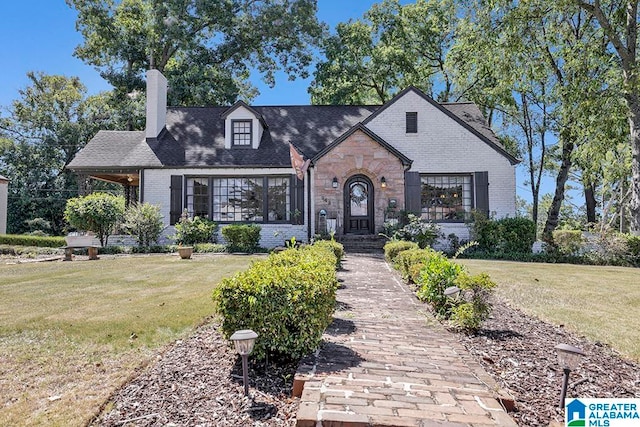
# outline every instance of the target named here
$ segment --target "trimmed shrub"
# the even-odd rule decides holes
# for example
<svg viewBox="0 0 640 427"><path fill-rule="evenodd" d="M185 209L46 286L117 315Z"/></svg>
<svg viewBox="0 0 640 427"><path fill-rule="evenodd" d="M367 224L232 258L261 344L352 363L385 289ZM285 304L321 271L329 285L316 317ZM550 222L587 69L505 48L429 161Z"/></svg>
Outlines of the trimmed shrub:
<svg viewBox="0 0 640 427"><path fill-rule="evenodd" d="M496 285L485 272L475 276L471 276L465 272L461 272L455 281L461 292L464 297L464 301L456 301L451 311L451 315L450 319L453 325L462 330L470 332L475 331L479 328L483 321L487 319L491 313L492 307L490 303L490 297Z"/></svg>
<svg viewBox="0 0 640 427"><path fill-rule="evenodd" d="M221 231L223 236L227 242L227 248L229 252L242 252L255 253L259 248L261 226L254 224L240 224L238 225L230 225L223 227Z"/></svg>
<svg viewBox="0 0 640 427"><path fill-rule="evenodd" d="M344 246L340 243L333 240L319 240L314 242L313 246L326 248L332 251L336 259L336 268L340 268L341 264L341 261L344 256Z"/></svg>
<svg viewBox="0 0 640 427"><path fill-rule="evenodd" d="M198 253L224 253L227 249L225 245L213 243L198 243L194 245L194 251Z"/></svg>
<svg viewBox="0 0 640 427"><path fill-rule="evenodd" d="M401 240L391 240L384 245L384 249L385 257L388 262L394 263L397 256L400 252L410 249L417 249L419 248L417 243Z"/></svg>
<svg viewBox="0 0 640 427"><path fill-rule="evenodd" d="M78 230L94 232L98 237L102 246L108 245L108 238L113 232L117 224L121 221L125 211L125 199L121 196L115 196L108 193L104 193L96 192L83 197L77 197L67 200L66 207L64 213L64 218L70 225Z"/></svg>
<svg viewBox="0 0 640 427"><path fill-rule="evenodd" d="M427 261L420 274L419 287L416 293L417 297L421 300L430 303L438 315L448 318L452 307L452 303L451 299L444 295L445 289L456 284L456 280L463 270L462 266L449 260L443 254L435 252Z"/></svg>
<svg viewBox="0 0 640 427"><path fill-rule="evenodd" d="M561 253L567 255L578 255L584 241L582 231L578 230L554 230L552 234L554 244Z"/></svg>
<svg viewBox="0 0 640 427"><path fill-rule="evenodd" d="M628 250L630 260L631 264L636 266L640 266L640 236L632 235L628 234L626 237L626 242Z"/></svg>
<svg viewBox="0 0 640 427"><path fill-rule="evenodd" d="M504 218L497 220L488 219L485 215L477 212L474 215L474 220L471 226L471 232L473 239L478 242L478 250L488 252L519 253L531 253L531 249L534 242L536 229L534 222L526 218Z"/></svg>
<svg viewBox="0 0 640 427"><path fill-rule="evenodd" d="M150 203L136 203L128 208L125 212L123 227L124 231L129 235L135 238L138 246L149 247L157 242L162 232L164 226L159 206L148 204Z"/></svg>
<svg viewBox="0 0 640 427"><path fill-rule="evenodd" d="M48 247L57 248L67 245L64 237L49 237L45 236L23 235L0 235L0 244L16 246Z"/></svg>
<svg viewBox="0 0 640 427"><path fill-rule="evenodd" d="M412 266L416 264L426 264L429 258L430 258L437 253L431 249L418 249L410 249L400 252L395 259L394 266L400 273L404 280L410 281L412 274Z"/></svg>
<svg viewBox="0 0 640 427"><path fill-rule="evenodd" d="M335 271L336 259L333 251L326 247L312 245L299 248L291 248L281 252L271 254L266 260L256 262L248 269L222 281L214 291L213 296L217 311L223 317L222 330L226 338L230 337L234 331L242 329L252 329L259 334L252 355L257 359L265 359L269 354L277 357L296 358L315 350L320 344L323 332L332 320L338 284Z"/></svg>
<svg viewBox="0 0 640 427"><path fill-rule="evenodd" d="M180 219L175 225L176 234L173 237L178 244L183 245L194 245L198 243L211 243L218 228L217 224L205 218L197 216L191 218L185 209Z"/></svg>

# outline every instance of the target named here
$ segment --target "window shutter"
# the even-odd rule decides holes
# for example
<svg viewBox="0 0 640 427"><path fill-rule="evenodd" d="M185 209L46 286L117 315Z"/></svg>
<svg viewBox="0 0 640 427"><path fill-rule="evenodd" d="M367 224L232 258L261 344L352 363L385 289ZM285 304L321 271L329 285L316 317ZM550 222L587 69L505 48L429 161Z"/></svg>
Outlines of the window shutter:
<svg viewBox="0 0 640 427"><path fill-rule="evenodd" d="M291 209L292 213L291 218L291 224L304 224L304 181L299 180L295 174L291 175ZM294 215L294 213L298 213L298 215Z"/></svg>
<svg viewBox="0 0 640 427"><path fill-rule="evenodd" d="M406 112L406 133L417 133L417 112Z"/></svg>
<svg viewBox="0 0 640 427"><path fill-rule="evenodd" d="M488 189L489 185L488 176L488 171L483 171L481 172L475 172L474 175L475 197L475 210L479 212L483 213L489 217L489 193Z"/></svg>
<svg viewBox="0 0 640 427"><path fill-rule="evenodd" d="M182 195L183 177L180 175L171 175L170 194L170 225L176 224L179 220L182 213Z"/></svg>
<svg viewBox="0 0 640 427"><path fill-rule="evenodd" d="M422 186L419 172L405 172L405 210L417 215L421 215L421 194Z"/></svg>

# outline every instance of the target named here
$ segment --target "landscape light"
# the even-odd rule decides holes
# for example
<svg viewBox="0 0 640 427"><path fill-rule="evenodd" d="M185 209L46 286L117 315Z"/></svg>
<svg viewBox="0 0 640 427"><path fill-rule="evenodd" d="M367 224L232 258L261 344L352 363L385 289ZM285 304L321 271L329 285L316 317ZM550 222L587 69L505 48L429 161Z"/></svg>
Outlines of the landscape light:
<svg viewBox="0 0 640 427"><path fill-rule="evenodd" d="M563 370L563 382L562 387L559 407L563 408L566 395L569 377L570 372L577 368L585 354L581 349L565 344L558 344L555 348L558 357L558 361Z"/></svg>
<svg viewBox="0 0 640 427"><path fill-rule="evenodd" d="M248 383L248 356L253 349L258 334L251 330L241 330L234 332L230 338L234 343L235 348L238 354L240 354L242 358L244 392L245 396L249 396Z"/></svg>

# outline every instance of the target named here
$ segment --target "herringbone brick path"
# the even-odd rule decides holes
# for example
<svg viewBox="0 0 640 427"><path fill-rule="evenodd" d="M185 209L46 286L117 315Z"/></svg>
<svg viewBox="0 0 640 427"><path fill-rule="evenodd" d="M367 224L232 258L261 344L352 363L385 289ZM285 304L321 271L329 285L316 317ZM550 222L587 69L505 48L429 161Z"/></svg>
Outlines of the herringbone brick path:
<svg viewBox="0 0 640 427"><path fill-rule="evenodd" d="M294 385L294 394L301 394L301 404L297 416L297 425L302 427L425 426L469 427L474 426L517 426L498 401L499 390L495 384L455 338L436 321L380 256L351 254L346 259L338 276L343 285L338 292L338 306L333 324L325 333L325 344L315 355L304 360L298 371Z"/></svg>

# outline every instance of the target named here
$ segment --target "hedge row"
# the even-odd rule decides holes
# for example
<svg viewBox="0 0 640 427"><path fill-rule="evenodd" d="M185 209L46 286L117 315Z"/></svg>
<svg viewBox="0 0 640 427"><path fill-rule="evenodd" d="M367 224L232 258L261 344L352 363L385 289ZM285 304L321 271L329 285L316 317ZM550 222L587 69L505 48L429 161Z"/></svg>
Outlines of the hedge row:
<svg viewBox="0 0 640 427"><path fill-rule="evenodd" d="M0 235L0 244L17 246L50 247L57 248L67 245L64 237L35 236L27 235Z"/></svg>
<svg viewBox="0 0 640 427"><path fill-rule="evenodd" d="M258 333L258 338L252 354L256 359L263 359L269 356L295 358L308 354L319 346L323 332L332 320L338 284L335 270L338 260L329 245L318 244L299 248L290 248L281 252L272 254L265 260L256 262L248 269L222 281L212 294L217 311L222 317L222 331L227 339L237 330L250 329Z"/></svg>
<svg viewBox="0 0 640 427"><path fill-rule="evenodd" d="M486 274L470 276L463 266L449 260L441 253L428 248L424 249L418 248L414 245L393 241L387 243L384 248L387 259L408 283L416 284L415 290L417 297L422 301L429 303L440 318L450 320L454 326L462 330L473 331L478 329L483 321L489 316L491 309L489 297L495 285ZM445 295L445 290L453 285L460 289L458 296L453 297Z"/></svg>

